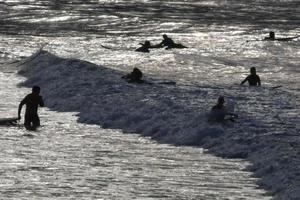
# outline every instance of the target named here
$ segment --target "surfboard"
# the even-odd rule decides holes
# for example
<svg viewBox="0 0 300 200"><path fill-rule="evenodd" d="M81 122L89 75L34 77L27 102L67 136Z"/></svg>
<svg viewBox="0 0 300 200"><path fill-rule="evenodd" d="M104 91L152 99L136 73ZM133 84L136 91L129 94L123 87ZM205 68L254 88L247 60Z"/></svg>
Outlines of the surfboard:
<svg viewBox="0 0 300 200"><path fill-rule="evenodd" d="M0 125L12 125L17 124L17 123L19 120L19 118L15 117L11 118L0 118Z"/></svg>

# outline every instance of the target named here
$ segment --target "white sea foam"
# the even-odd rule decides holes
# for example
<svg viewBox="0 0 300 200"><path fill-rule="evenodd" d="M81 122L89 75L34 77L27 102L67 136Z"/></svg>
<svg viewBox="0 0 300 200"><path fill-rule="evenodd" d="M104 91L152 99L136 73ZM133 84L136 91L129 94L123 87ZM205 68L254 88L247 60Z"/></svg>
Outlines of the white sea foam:
<svg viewBox="0 0 300 200"><path fill-rule="evenodd" d="M243 101L246 97L251 104L256 105L251 99L251 95L255 96L256 100L260 98L271 98L275 93L280 101L275 101L274 105L268 105L278 109L290 106L290 101L285 101L286 96L291 95L284 91L275 91L270 88L260 88L255 91L247 87L237 88L228 86L221 89L216 86L175 85L161 84L159 79L148 78L154 84L130 84L121 79L122 72L81 60L61 58L45 51L41 50L22 63L18 73L28 78L22 86L40 85L42 89L42 93L47 107L60 111L70 111L78 113L78 122L94 124L98 124L103 128L120 129L125 133L138 133L142 135L151 137L159 142L180 145L200 145L219 155L224 157L249 159L253 164L250 169L258 176L262 178L262 185L274 193L275 197L282 199L296 199L300 197L299 190L299 145L298 129L287 125L277 125L269 119L264 121L262 117L254 118L242 110L246 105L236 105L236 101ZM231 108L236 107L239 118L238 123L208 124L206 114L209 109L206 104L201 104L201 99L212 98L215 94L214 90L224 90L231 93L240 92L249 96L237 95L231 98ZM273 116L277 112L268 114ZM196 102L196 96L200 101Z"/></svg>

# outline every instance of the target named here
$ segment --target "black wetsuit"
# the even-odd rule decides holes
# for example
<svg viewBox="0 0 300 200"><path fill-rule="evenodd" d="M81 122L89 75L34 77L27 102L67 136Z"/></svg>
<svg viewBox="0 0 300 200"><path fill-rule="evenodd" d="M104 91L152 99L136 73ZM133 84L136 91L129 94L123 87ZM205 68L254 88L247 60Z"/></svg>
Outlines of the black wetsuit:
<svg viewBox="0 0 300 200"><path fill-rule="evenodd" d="M150 51L149 52L149 47L148 47L144 45L141 47L140 47L134 51L140 52L149 53Z"/></svg>
<svg viewBox="0 0 300 200"><path fill-rule="evenodd" d="M261 84L260 79L261 78L257 75L251 74L252 75L248 75L244 81L243 80L242 84L247 81L248 81L250 87L251 86L256 86Z"/></svg>
<svg viewBox="0 0 300 200"><path fill-rule="evenodd" d="M141 80L141 79L143 75L143 74L140 70L136 68L137 69L134 69L131 73L126 75L121 78L123 78L127 79L128 82L133 83L142 83L145 81Z"/></svg>
<svg viewBox="0 0 300 200"><path fill-rule="evenodd" d="M43 108L44 104L42 97L39 95L33 94L29 94L21 101L21 105L22 105L26 104L26 108L24 124L26 128L31 127L35 128L39 126L40 126L40 122L39 117L37 112L38 108L38 105L42 106Z"/></svg>
<svg viewBox="0 0 300 200"><path fill-rule="evenodd" d="M174 47L175 45L174 41L170 38L164 38L164 39L161 43L162 46L166 46L170 48Z"/></svg>

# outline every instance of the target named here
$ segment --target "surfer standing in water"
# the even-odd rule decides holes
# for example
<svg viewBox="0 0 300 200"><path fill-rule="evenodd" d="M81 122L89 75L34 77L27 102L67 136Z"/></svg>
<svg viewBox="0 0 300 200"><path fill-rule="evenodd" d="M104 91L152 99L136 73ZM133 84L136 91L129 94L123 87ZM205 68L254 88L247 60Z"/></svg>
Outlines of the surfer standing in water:
<svg viewBox="0 0 300 200"><path fill-rule="evenodd" d="M40 87L38 86L33 86L32 89L32 93L27 95L26 96L20 103L19 105L18 112L18 119L21 119L21 111L24 104L26 105L25 117L24 124L26 129L29 130L36 130L37 127L40 126L40 120L38 114L38 108L39 104L42 108L44 105L44 104L42 96L38 95L40 94Z"/></svg>
<svg viewBox="0 0 300 200"><path fill-rule="evenodd" d="M251 67L250 71L250 75L247 76L241 83L242 86L247 80L248 82L250 87L251 86L260 86L261 84L260 78L256 73L256 69L255 67Z"/></svg>

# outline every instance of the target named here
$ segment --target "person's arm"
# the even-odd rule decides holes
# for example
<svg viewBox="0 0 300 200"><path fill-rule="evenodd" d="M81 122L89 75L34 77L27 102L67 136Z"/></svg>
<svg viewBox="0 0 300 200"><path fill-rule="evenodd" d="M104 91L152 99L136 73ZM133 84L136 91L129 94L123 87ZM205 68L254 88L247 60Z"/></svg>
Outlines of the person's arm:
<svg viewBox="0 0 300 200"><path fill-rule="evenodd" d="M261 81L259 76L257 76L258 80L258 86L261 86Z"/></svg>
<svg viewBox="0 0 300 200"><path fill-rule="evenodd" d="M241 86L242 85L248 80L248 76L241 82Z"/></svg>
<svg viewBox="0 0 300 200"><path fill-rule="evenodd" d="M21 119L21 112L22 108L26 101L26 96L20 103L18 109L18 119Z"/></svg>
<svg viewBox="0 0 300 200"><path fill-rule="evenodd" d="M39 105L42 107L44 107L44 102L42 96L40 96L40 100Z"/></svg>
<svg viewBox="0 0 300 200"><path fill-rule="evenodd" d="M161 47L167 46L166 45L166 43L164 39L159 45Z"/></svg>

